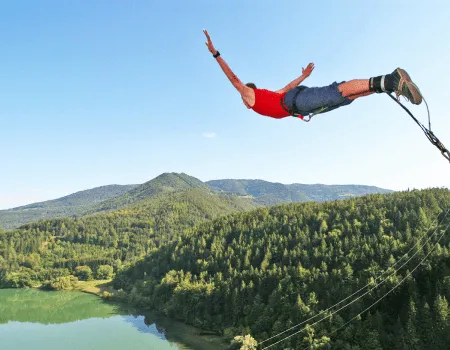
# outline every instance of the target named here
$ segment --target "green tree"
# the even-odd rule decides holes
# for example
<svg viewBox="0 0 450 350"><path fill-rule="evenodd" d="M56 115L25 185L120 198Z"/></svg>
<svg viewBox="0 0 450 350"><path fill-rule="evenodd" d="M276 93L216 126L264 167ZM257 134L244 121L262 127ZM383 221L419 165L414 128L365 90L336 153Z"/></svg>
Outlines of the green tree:
<svg viewBox="0 0 450 350"><path fill-rule="evenodd" d="M100 280L109 279L111 279L112 278L114 274L114 270L112 266L108 265L100 265L97 269L96 274L96 278Z"/></svg>
<svg viewBox="0 0 450 350"><path fill-rule="evenodd" d="M256 350L257 348L257 343L255 339L250 335L247 335L243 336L237 336L233 339L229 348L231 350L237 349L242 350Z"/></svg>
<svg viewBox="0 0 450 350"><path fill-rule="evenodd" d="M75 276L79 278L77 279L84 281L88 281L92 279L92 271L90 267L88 266L77 266L75 269Z"/></svg>

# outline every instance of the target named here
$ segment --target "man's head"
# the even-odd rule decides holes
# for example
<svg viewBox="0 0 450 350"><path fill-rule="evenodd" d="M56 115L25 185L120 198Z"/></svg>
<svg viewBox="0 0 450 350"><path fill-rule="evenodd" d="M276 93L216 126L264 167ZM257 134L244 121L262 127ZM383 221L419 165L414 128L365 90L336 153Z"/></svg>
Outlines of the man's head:
<svg viewBox="0 0 450 350"><path fill-rule="evenodd" d="M249 87L253 89L256 89L256 85L253 83L250 82L245 84L248 88ZM251 108L249 104L242 98L243 102L248 109L250 109Z"/></svg>

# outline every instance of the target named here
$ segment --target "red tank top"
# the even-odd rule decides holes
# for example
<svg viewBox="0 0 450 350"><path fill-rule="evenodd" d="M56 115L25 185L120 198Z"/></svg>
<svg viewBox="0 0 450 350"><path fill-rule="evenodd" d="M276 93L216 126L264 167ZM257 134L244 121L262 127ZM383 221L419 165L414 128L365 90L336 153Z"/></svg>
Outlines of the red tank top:
<svg viewBox="0 0 450 350"><path fill-rule="evenodd" d="M278 93L264 89L253 89L255 93L255 102L252 110L259 114L270 117L279 119L290 116L290 114L284 110L281 104L281 100L285 95L287 93Z"/></svg>

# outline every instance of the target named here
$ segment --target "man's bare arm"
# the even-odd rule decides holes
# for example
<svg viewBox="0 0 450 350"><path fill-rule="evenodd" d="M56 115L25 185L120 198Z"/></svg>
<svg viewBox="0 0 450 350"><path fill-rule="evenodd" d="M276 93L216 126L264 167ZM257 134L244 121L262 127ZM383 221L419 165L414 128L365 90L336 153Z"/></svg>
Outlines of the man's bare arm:
<svg viewBox="0 0 450 350"><path fill-rule="evenodd" d="M217 56L216 59L226 76L241 95L248 94L251 89L242 83L239 79L233 72L228 65L215 48L207 31L203 29L203 31L206 36L207 40L206 45L211 53L215 56Z"/></svg>
<svg viewBox="0 0 450 350"><path fill-rule="evenodd" d="M241 94L243 94L246 89L250 89L249 87L245 86L233 72L226 62L225 61L220 55L216 59L218 63L227 77L233 85L239 92Z"/></svg>
<svg viewBox="0 0 450 350"><path fill-rule="evenodd" d="M289 90L294 88L297 86L307 78L312 72L314 68L314 64L312 63L311 63L306 67L308 68L304 69L302 67L302 75L298 78L294 80L285 86L284 88L277 91L279 93L281 93L289 91Z"/></svg>
<svg viewBox="0 0 450 350"><path fill-rule="evenodd" d="M281 93L286 92L292 89L297 86L307 78L307 77L303 76L303 75L298 78L294 80L288 84L283 88L279 90L278 90L275 92Z"/></svg>

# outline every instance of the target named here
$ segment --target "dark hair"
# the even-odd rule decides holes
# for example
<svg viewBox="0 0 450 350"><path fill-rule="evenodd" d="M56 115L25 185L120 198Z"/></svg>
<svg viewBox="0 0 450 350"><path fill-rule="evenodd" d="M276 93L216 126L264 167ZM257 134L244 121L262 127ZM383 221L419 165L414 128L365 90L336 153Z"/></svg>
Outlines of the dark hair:
<svg viewBox="0 0 450 350"><path fill-rule="evenodd" d="M245 84L246 86L251 88L256 89L256 85L253 83L250 82Z"/></svg>

